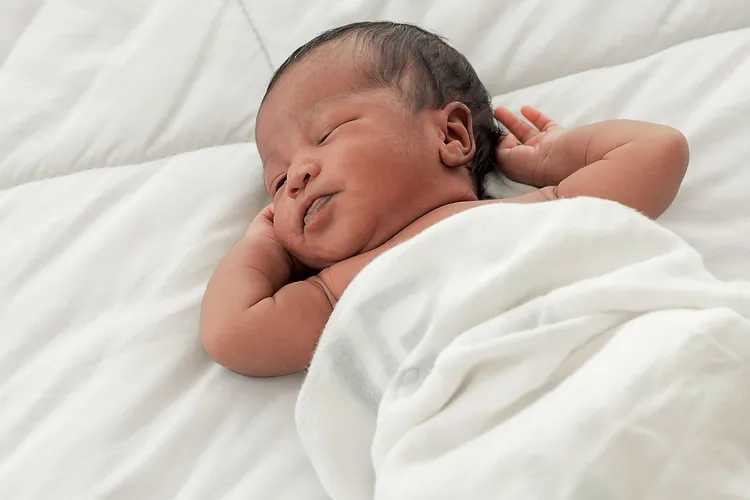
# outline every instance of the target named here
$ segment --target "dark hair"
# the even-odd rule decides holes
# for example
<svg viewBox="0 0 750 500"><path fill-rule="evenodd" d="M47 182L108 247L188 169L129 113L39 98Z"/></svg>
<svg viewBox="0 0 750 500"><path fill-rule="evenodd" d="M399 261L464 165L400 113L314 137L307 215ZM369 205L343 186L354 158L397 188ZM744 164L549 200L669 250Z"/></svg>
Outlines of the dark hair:
<svg viewBox="0 0 750 500"><path fill-rule="evenodd" d="M348 36L353 36L372 47L376 56L370 77L378 84L392 86L403 91L404 79L408 76L409 88L406 93L417 111L426 107L440 109L454 101L461 101L471 110L473 133L476 145L476 152L469 168L478 198L485 195L484 181L487 175L496 169L495 147L503 134L494 120L489 93L466 58L438 35L413 25L389 22L358 22L329 30L319 35L293 52L274 73L266 90L266 96L287 70L317 48Z"/></svg>

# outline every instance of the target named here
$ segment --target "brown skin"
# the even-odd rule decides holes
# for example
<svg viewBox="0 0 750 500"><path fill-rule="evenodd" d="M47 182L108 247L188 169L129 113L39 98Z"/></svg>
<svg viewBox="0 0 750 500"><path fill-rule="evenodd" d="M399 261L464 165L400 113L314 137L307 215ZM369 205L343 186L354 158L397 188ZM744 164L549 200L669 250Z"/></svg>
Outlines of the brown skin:
<svg viewBox="0 0 750 500"><path fill-rule="evenodd" d="M412 111L402 95L392 89L366 85L351 53L334 49L315 52L291 68L267 96L258 117L256 139L265 170L266 186L274 201L254 219L244 238L231 249L209 281L202 307L201 335L204 348L215 361L236 372L251 376L274 376L295 373L306 368L333 307L350 282L374 257L449 216L485 203L507 202L528 203L578 196L593 196L617 201L656 218L669 206L676 194L688 164L688 143L677 130L644 122L614 120L567 130L529 106L521 110L533 127L502 107L494 115L512 132L497 147L498 160L508 177L541 188L527 195L513 199L478 201L467 170L475 151L470 112L464 104L455 101L443 108ZM321 271L305 281L292 281L293 273L305 269ZM305 218L311 203L333 193L326 203Z"/></svg>

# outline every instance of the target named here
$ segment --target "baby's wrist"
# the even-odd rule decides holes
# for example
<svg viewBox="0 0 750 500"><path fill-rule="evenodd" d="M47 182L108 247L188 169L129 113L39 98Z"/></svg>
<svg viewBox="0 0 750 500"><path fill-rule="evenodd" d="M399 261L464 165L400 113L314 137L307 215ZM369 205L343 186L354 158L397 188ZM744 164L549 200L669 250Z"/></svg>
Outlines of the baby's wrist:
<svg viewBox="0 0 750 500"><path fill-rule="evenodd" d="M246 257L246 264L262 273L273 284L275 289L279 289L288 282L293 271L294 265L292 258L286 249L277 241L264 235L252 234L244 237L239 244L243 247L243 252Z"/></svg>
<svg viewBox="0 0 750 500"><path fill-rule="evenodd" d="M545 186L557 186L568 177L583 168L587 166L586 159L586 148L589 134L585 131L578 129L566 130L560 137L559 137L543 162L543 178Z"/></svg>

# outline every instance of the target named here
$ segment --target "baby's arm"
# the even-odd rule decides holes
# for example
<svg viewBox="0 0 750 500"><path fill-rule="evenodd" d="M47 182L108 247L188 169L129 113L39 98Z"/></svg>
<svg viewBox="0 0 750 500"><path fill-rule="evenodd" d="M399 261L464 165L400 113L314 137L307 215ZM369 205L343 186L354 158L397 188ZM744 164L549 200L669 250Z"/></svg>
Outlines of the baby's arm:
<svg viewBox="0 0 750 500"><path fill-rule="evenodd" d="M203 300L201 314L201 340L206 351L212 359L231 370L244 375L260 377L296 373L307 367L318 339L332 310L331 303L319 278L314 277L304 281L287 284L293 271L293 260L276 239L272 224L273 212L269 205L253 222L244 238L234 246L220 264L209 282Z"/></svg>
<svg viewBox="0 0 750 500"><path fill-rule="evenodd" d="M524 144L514 145L516 137L505 138L498 151L498 159L509 177L538 186L540 190L515 201L541 201L545 199L591 196L613 200L638 210L655 219L666 210L676 195L688 165L689 155L687 141L680 132L670 127L644 122L625 120L611 120L567 130L532 108L523 108L523 114L542 132L537 132L506 110L499 109L496 115Z"/></svg>

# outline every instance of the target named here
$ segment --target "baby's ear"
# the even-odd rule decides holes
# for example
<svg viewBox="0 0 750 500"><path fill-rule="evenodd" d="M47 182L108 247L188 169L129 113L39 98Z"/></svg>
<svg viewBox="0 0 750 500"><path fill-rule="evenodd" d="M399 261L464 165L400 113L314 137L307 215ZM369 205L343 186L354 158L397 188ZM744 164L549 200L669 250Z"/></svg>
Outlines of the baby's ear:
<svg viewBox="0 0 750 500"><path fill-rule="evenodd" d="M453 101L440 110L441 129L443 137L443 143L440 149L440 156L442 163L448 167L459 167L468 165L472 160L475 153L475 142L473 134L471 112L467 106L461 102Z"/></svg>

